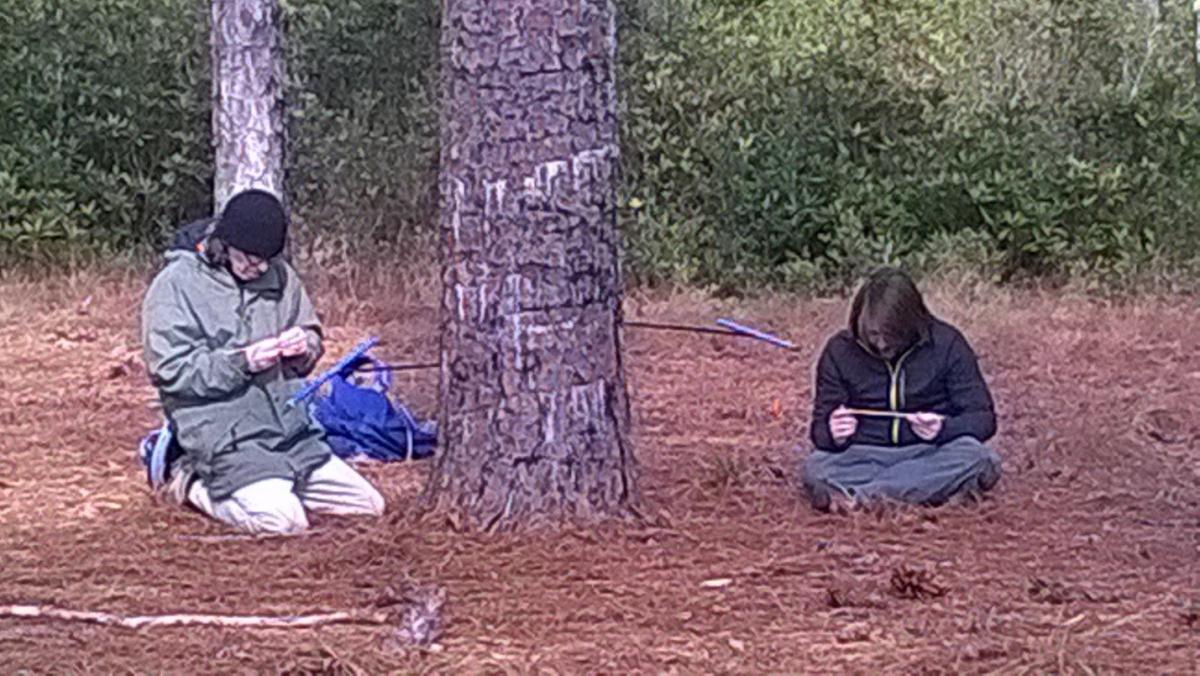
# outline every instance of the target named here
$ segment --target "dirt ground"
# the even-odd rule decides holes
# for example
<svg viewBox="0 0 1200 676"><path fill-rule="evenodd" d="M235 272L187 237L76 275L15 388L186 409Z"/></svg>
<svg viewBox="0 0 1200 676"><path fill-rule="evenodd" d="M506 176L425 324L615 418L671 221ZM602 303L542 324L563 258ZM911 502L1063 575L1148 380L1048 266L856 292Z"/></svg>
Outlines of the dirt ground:
<svg viewBox="0 0 1200 676"><path fill-rule="evenodd" d="M397 650L388 626L355 625L278 629L184 627L134 630L52 620L0 618L0 666L14 672L247 672L338 673L434 672L697 673L703 672L1004 673L1198 672L1200 666L1200 346L1194 299L1145 299L1118 303L964 286L931 292L933 310L961 326L973 341L998 403L1005 478L982 505L825 515L812 512L794 489L795 444L806 437L813 354L844 318L844 300L719 301L688 293L635 293L627 302L628 317L708 324L723 315L787 334L804 348L791 354L758 342L627 329L625 336L642 489L659 525L619 524L561 533L470 535L414 517L428 462L364 467L390 504L383 520L316 518L312 536L254 541L152 497L132 451L159 417L141 365L135 324L145 276L108 273L0 283L0 604L31 604L132 615L170 613L292 614L366 610L405 577L446 590L445 633L431 650ZM363 276L358 284L314 285L330 338L325 365L369 333L384 338L379 356L413 362L437 354L433 293L392 288ZM397 376L397 392L421 414L432 414L437 375L425 370Z"/></svg>

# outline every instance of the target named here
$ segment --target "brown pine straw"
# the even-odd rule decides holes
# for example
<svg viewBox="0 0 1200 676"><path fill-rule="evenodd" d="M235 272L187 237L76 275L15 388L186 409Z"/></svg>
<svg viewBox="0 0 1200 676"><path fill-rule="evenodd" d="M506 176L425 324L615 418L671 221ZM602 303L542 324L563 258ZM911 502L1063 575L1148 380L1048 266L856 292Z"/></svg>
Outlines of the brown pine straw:
<svg viewBox="0 0 1200 676"><path fill-rule="evenodd" d="M0 615L0 662L8 673L774 673L1197 673L1200 651L1200 343L1194 298L1146 298L1115 302L1033 291L983 288L932 289L929 305L968 335L996 396L1001 429L994 442L1006 472L994 495L982 504L823 515L805 505L794 480L811 408L812 366L823 341L846 322L846 298L737 299L737 314L753 325L771 326L801 346L797 352L768 349L755 341L657 331L624 332L635 450L652 525L611 524L561 533L464 534L414 515L431 463L361 464L388 502L383 520L315 516L308 538L243 537L193 512L154 501L132 452L140 436L162 422L141 366L137 309L149 274L0 283L0 602L131 618L174 616L184 610L225 617L396 610L385 590L401 575L445 588L448 600L440 651L394 648L398 625L336 624L278 630L203 625L135 631L94 622ZM368 334L384 339L377 356L395 362L426 357L437 343L439 286L416 295L393 269L356 268L330 285L310 287L327 328L326 366ZM733 312L728 303L698 294L634 292L627 314L690 325ZM393 391L421 417L437 411L438 373L430 370L397 373Z"/></svg>

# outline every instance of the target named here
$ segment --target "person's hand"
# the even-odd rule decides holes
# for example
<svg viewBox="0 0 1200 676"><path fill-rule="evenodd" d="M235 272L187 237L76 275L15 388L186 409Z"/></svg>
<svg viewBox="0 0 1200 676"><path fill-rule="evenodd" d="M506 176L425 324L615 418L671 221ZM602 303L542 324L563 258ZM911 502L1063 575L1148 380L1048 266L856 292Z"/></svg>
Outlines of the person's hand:
<svg viewBox="0 0 1200 676"><path fill-rule="evenodd" d="M831 435L835 443L840 444L850 437L856 432L858 421L855 415L849 412L845 406L840 406L832 412L829 419L829 426Z"/></svg>
<svg viewBox="0 0 1200 676"><path fill-rule="evenodd" d="M925 441L931 441L937 437L941 430L945 418L940 414L928 412L920 412L908 415L908 421L913 432L916 436Z"/></svg>
<svg viewBox="0 0 1200 676"><path fill-rule="evenodd" d="M301 327L294 327L281 334L278 338L278 342L281 356L286 357L292 357L301 356L307 353L309 348L307 334Z"/></svg>
<svg viewBox="0 0 1200 676"><path fill-rule="evenodd" d="M269 368L279 360L281 353L280 345L277 338L268 338L252 344L245 349L248 368L252 373L258 373Z"/></svg>

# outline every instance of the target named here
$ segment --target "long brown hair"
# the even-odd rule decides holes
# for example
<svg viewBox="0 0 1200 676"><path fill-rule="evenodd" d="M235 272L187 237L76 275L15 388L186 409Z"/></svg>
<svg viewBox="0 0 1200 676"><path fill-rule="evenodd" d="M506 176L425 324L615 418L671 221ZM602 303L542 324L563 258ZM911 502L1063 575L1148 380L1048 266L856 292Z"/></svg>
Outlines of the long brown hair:
<svg viewBox="0 0 1200 676"><path fill-rule="evenodd" d="M220 237L214 233L208 235L203 242L201 251L203 256L207 263L213 267L224 268L228 268L229 264L228 244Z"/></svg>
<svg viewBox="0 0 1200 676"><path fill-rule="evenodd" d="M884 330L906 346L910 346L928 337L933 317L911 277L901 269L890 267L880 267L873 271L860 288L852 301L849 320L850 331L860 343L866 343L865 327L873 326Z"/></svg>

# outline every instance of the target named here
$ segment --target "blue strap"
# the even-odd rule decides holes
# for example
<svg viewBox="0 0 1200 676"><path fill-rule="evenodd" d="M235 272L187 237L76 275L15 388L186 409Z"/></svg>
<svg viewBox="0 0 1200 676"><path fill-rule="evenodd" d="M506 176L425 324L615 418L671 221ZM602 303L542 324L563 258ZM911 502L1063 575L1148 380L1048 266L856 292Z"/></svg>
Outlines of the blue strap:
<svg viewBox="0 0 1200 676"><path fill-rule="evenodd" d="M323 385L349 367L379 342L379 337L370 337L360 343L333 366L315 378L311 380L284 405L290 408L311 396Z"/></svg>
<svg viewBox="0 0 1200 676"><path fill-rule="evenodd" d="M168 422L164 421L154 440L149 459L148 468L150 482L152 486L160 486L165 482L166 470L167 449L172 439L172 433Z"/></svg>

